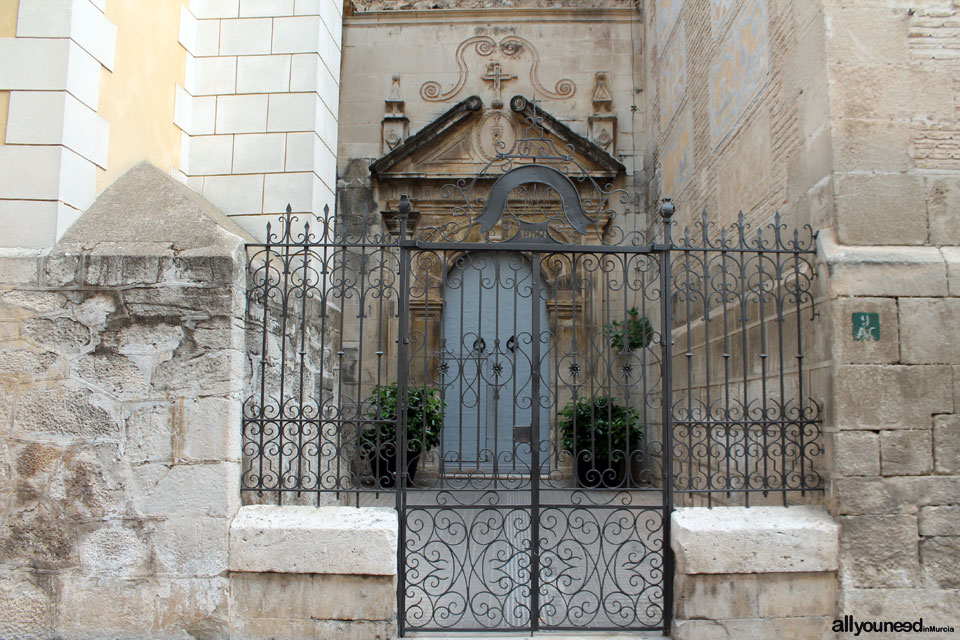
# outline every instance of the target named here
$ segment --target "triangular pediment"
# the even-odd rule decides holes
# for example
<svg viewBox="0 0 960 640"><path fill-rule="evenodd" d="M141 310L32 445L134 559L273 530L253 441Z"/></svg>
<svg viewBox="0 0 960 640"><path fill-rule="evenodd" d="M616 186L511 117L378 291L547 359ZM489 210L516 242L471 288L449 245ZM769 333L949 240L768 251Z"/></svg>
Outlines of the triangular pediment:
<svg viewBox="0 0 960 640"><path fill-rule="evenodd" d="M472 96L456 105L371 165L371 172L381 180L394 178L447 179L469 178L489 174L493 178L501 171L494 168L501 154L509 154L533 139L553 151L544 155L568 156L570 160L555 159L551 162L559 169L572 173L584 173L595 178L612 178L625 169L623 165L599 146L578 134L549 114L538 108L534 116L531 103L519 96L510 101L510 106L497 109L485 108L478 96ZM530 126L534 118L538 126Z"/></svg>

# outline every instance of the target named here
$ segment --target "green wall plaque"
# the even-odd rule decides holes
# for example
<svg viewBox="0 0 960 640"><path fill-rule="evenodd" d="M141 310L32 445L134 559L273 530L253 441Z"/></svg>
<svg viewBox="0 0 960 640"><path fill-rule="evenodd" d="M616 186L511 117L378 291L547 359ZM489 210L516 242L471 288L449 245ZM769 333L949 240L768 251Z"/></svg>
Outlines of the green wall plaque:
<svg viewBox="0 0 960 640"><path fill-rule="evenodd" d="M854 341L862 341L871 342L880 340L880 333L879 314L875 312L853 312L852 317L853 337Z"/></svg>

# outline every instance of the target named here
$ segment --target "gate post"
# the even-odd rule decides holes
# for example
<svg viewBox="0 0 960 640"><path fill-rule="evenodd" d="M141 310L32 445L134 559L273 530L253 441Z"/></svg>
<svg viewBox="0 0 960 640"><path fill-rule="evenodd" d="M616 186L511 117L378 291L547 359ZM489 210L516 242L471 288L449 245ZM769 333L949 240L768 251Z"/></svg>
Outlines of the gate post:
<svg viewBox="0 0 960 640"><path fill-rule="evenodd" d="M664 565L663 571L664 599L663 623L665 633L669 633L673 615L673 589L675 560L671 546L671 518L674 507L673 488L672 387L672 302L670 293L671 289L671 227L675 206L669 198L664 198L660 208L664 234L661 258L661 321L662 375L663 392L662 399L662 424L663 522L663 538L662 542Z"/></svg>
<svg viewBox="0 0 960 640"><path fill-rule="evenodd" d="M407 427L408 395L408 371L403 370L407 367L409 327L409 292L410 246L407 241L407 229L410 206L406 196L402 196L399 207L399 234L398 239L399 261L397 357L397 376L396 445L398 449L394 485L398 518L397 579L397 609L398 636L403 637L405 633L405 558L404 553L406 538L405 521L405 494L407 482Z"/></svg>

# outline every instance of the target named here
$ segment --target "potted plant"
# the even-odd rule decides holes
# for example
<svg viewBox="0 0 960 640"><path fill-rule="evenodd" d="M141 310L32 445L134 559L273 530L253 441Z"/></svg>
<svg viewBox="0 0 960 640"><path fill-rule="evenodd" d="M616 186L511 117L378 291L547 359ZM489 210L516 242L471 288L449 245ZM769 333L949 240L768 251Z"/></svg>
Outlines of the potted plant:
<svg viewBox="0 0 960 640"><path fill-rule="evenodd" d="M626 320L622 322L617 320L606 326L610 334L610 343L612 348L619 352L630 352L648 346L654 337L654 330L651 323L647 317L639 315L639 311L635 306L628 310Z"/></svg>
<svg viewBox="0 0 960 640"><path fill-rule="evenodd" d="M379 487L388 488L395 486L399 445L397 434L397 416L398 384L394 382L387 385L375 387L367 401L370 408L365 416L378 422L369 425L360 431L360 449L370 460L373 473ZM410 385L407 390L407 433L406 470L412 483L415 479L417 465L422 453L438 445L443 422L443 414L446 403L442 401L438 390L425 387Z"/></svg>
<svg viewBox="0 0 960 640"><path fill-rule="evenodd" d="M592 399L584 398L569 402L561 412L558 425L561 449L571 453L579 486L586 487L614 487L625 486L628 466L627 461L633 451L637 449L642 441L644 428L640 421L638 411L616 403L616 398L599 396Z"/></svg>

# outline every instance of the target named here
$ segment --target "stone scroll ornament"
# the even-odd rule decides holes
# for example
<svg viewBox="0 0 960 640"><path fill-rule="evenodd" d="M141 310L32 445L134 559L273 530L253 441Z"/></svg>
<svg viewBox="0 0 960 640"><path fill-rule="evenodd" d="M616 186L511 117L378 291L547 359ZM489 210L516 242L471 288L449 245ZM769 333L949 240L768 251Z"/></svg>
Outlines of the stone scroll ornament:
<svg viewBox="0 0 960 640"><path fill-rule="evenodd" d="M439 82L427 81L420 87L420 94L423 99L430 102L438 102L448 100L458 95L466 83L469 73L468 66L464 58L469 49L473 48L477 55L487 57L499 50L506 57L518 59L525 50L531 54L530 81L535 91L545 97L559 100L571 98L577 89L573 80L563 79L557 81L552 92L544 87L539 78L538 71L540 60L539 52L531 42L518 36L512 35L504 38L499 43L490 36L473 36L461 42L455 54L459 72L458 82L449 90L445 92Z"/></svg>

